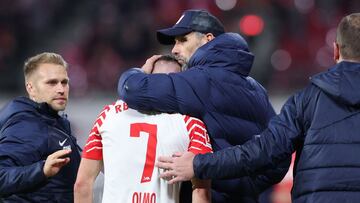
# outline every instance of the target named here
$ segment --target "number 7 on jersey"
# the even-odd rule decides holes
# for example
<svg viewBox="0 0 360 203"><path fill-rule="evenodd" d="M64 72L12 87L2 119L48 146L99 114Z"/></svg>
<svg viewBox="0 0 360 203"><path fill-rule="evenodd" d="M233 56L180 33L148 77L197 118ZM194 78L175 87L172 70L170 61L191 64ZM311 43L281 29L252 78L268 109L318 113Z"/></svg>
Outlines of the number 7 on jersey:
<svg viewBox="0 0 360 203"><path fill-rule="evenodd" d="M156 149L157 143L157 125L145 123L134 123L130 125L130 137L140 137L140 132L145 132L149 134L148 138L146 154L146 159L141 179L141 183L150 182L151 180L155 164Z"/></svg>

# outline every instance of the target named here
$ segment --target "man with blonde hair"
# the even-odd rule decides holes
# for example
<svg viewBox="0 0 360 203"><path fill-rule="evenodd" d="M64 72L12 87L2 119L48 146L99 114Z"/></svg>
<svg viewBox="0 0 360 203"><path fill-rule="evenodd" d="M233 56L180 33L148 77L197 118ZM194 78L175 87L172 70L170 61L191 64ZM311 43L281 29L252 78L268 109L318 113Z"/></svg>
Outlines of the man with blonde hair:
<svg viewBox="0 0 360 203"><path fill-rule="evenodd" d="M0 195L3 202L73 202L73 189L80 160L79 148L74 137L71 133L70 124L64 115L60 116L58 112L65 110L68 101L69 89L69 79L67 73L67 64L63 58L59 55L54 53L42 53L28 59L25 63L24 68L25 86L29 97L20 97L16 98L6 105L0 112Z"/></svg>

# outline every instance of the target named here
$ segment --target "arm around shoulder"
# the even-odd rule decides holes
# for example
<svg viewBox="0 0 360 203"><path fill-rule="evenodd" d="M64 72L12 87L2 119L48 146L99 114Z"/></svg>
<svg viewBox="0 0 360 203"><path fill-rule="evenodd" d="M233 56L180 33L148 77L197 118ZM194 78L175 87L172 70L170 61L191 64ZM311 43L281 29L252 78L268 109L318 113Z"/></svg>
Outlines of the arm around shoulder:
<svg viewBox="0 0 360 203"><path fill-rule="evenodd" d="M120 99L124 100L128 105L131 108L139 110L167 112L177 112L185 114L190 113L182 111L186 107L190 107L197 101L193 101L195 96L190 96L193 92L191 87L180 74L184 73L164 74L147 74L137 69L130 69L121 75L118 85L118 92Z"/></svg>
<svg viewBox="0 0 360 203"><path fill-rule="evenodd" d="M143 71L139 68L132 68L122 73L122 74L119 79L118 86L118 93L121 99L125 99L123 98L126 97L126 90L128 89L127 84L127 80L133 76L135 74L139 73L143 73Z"/></svg>

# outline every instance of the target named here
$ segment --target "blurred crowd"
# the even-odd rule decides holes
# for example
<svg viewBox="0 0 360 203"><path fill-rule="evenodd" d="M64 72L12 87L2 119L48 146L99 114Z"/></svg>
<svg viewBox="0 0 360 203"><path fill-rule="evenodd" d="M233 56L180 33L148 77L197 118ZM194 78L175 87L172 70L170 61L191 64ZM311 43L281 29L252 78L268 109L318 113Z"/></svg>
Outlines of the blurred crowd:
<svg viewBox="0 0 360 203"><path fill-rule="evenodd" d="M352 0L347 1L335 0L183 0L179 1L159 0L105 0L101 1L89 0L1 0L0 5L0 92L21 92L23 84L21 76L23 62L28 56L45 51L51 51L61 53L70 64L69 74L71 81L72 95L80 97L93 92L115 92L119 75L128 68L142 65L148 57L156 53L170 53L170 47L162 46L156 41L155 30L170 26L177 21L183 10L191 8L202 8L208 10L221 20L228 31L241 33L249 43L251 50L256 56L255 61L251 75L262 83L271 93L282 92L291 92L304 86L308 82L308 77L323 70L330 65L334 63L332 57L332 44L335 38L335 27L343 15L360 10L360 1ZM243 17L249 15L256 15L264 27L255 34L249 34L242 23ZM250 30L252 24L250 20Z"/></svg>

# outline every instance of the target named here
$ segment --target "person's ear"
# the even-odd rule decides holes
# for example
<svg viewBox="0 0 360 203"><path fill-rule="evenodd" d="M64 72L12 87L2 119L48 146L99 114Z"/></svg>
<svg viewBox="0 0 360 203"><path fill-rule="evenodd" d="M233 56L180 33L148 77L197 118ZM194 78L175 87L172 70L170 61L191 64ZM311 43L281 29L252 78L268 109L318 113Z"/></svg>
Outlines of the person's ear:
<svg viewBox="0 0 360 203"><path fill-rule="evenodd" d="M212 33L208 33L205 35L207 42L208 42L214 39L215 37Z"/></svg>
<svg viewBox="0 0 360 203"><path fill-rule="evenodd" d="M31 83L27 82L25 82L26 91L30 94L31 90L32 92L32 87Z"/></svg>
<svg viewBox="0 0 360 203"><path fill-rule="evenodd" d="M32 84L32 83L27 81L25 85L26 89L27 92L30 98L33 99L33 96L34 88Z"/></svg>
<svg viewBox="0 0 360 203"><path fill-rule="evenodd" d="M340 59L340 53L339 46L335 41L333 44L333 57L336 63L338 63Z"/></svg>

